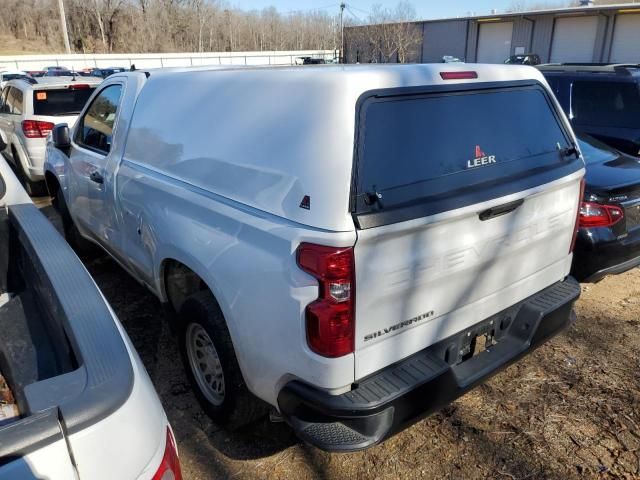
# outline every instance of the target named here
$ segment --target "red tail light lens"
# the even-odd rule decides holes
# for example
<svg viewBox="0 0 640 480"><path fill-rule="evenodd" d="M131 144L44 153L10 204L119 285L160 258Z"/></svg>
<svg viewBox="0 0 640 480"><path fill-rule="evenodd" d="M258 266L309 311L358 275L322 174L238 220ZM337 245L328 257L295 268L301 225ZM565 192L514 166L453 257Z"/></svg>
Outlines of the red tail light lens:
<svg viewBox="0 0 640 480"><path fill-rule="evenodd" d="M90 85L86 84L73 84L68 87L72 90L90 89Z"/></svg>
<svg viewBox="0 0 640 480"><path fill-rule="evenodd" d="M355 272L353 248L344 248L330 247L302 242L297 251L297 262L301 269L315 277L319 284L319 298L306 307L306 323L307 341L310 348L320 355L333 358L342 356L354 352L355 303L354 299L355 285Z"/></svg>
<svg viewBox="0 0 640 480"><path fill-rule="evenodd" d="M24 134L27 138L45 138L53 130L54 124L50 122L41 121L33 120L24 120L22 123L22 130Z"/></svg>
<svg viewBox="0 0 640 480"><path fill-rule="evenodd" d="M579 215L580 219L579 224L581 228L600 227L606 227L614 225L624 218L624 212L622 208L612 205L605 205L592 202L581 202Z"/></svg>
<svg viewBox="0 0 640 480"><path fill-rule="evenodd" d="M182 480L182 476L177 451L175 440L170 428L167 428L165 452L159 468L152 478L152 480Z"/></svg>
<svg viewBox="0 0 640 480"><path fill-rule="evenodd" d="M580 184L580 189L578 201L578 211L577 211L572 241L570 247L569 253L572 253L574 250L578 232L580 225L579 226L580 220L580 207L582 203L582 199L584 198L585 183L585 179L583 177Z"/></svg>
<svg viewBox="0 0 640 480"><path fill-rule="evenodd" d="M450 80L471 79L478 79L478 74L474 71L453 71L451 72L440 72L440 75L443 80Z"/></svg>

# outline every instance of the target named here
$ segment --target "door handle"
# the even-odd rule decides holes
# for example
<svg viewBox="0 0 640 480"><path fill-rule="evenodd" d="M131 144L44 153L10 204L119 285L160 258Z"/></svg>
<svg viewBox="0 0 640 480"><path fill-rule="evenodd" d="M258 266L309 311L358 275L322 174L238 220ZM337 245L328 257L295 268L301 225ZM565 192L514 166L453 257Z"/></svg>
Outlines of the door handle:
<svg viewBox="0 0 640 480"><path fill-rule="evenodd" d="M511 212L515 210L519 207L524 203L524 198L516 201L505 204L488 209L479 213L479 218L482 222Z"/></svg>
<svg viewBox="0 0 640 480"><path fill-rule="evenodd" d="M104 179L102 175L97 171L92 171L89 177L91 179L90 180L98 184L102 184L104 183Z"/></svg>

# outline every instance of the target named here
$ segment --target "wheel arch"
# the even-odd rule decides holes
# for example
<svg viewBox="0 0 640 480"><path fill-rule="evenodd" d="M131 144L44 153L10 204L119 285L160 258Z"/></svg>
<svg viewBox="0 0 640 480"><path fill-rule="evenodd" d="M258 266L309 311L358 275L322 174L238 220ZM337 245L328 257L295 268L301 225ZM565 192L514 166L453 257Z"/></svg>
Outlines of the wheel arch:
<svg viewBox="0 0 640 480"><path fill-rule="evenodd" d="M165 256L158 264L156 278L157 277L159 298L172 312L176 314L185 298L198 291L209 290L218 304L231 331L233 328L230 324L230 314L225 301L225 296L207 269L195 259L187 258L174 252L174 254Z"/></svg>
<svg viewBox="0 0 640 480"><path fill-rule="evenodd" d="M237 326L234 321L225 294L212 277L208 269L195 260L186 259L180 255L175 254L164 257L158 266L157 278L159 282L158 294L160 299L172 316L179 320L176 314L184 300L190 295L205 289L211 292L221 311L228 329L243 374L245 370L241 354L242 346L241 336L237 330ZM176 292L173 281L185 288L182 292ZM174 296L178 293L178 299Z"/></svg>
<svg viewBox="0 0 640 480"><path fill-rule="evenodd" d="M48 170L45 170L45 184L50 197L54 197L55 195L61 188L60 183L58 177Z"/></svg>

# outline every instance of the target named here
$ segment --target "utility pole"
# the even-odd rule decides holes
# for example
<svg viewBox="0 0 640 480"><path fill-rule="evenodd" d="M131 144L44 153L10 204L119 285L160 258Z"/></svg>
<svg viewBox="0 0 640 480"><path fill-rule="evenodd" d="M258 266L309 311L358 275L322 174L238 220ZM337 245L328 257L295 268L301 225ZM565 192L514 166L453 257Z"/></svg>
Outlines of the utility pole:
<svg viewBox="0 0 640 480"><path fill-rule="evenodd" d="M64 7L63 0L58 0L59 9L61 25L61 28L63 36L65 48L66 53L70 55L71 51L68 33L67 27L66 18Z"/></svg>
<svg viewBox="0 0 640 480"><path fill-rule="evenodd" d="M340 7L340 22L341 38L340 59L340 63L344 63L344 27L343 14L345 7L346 9L346 4L343 2L341 2Z"/></svg>

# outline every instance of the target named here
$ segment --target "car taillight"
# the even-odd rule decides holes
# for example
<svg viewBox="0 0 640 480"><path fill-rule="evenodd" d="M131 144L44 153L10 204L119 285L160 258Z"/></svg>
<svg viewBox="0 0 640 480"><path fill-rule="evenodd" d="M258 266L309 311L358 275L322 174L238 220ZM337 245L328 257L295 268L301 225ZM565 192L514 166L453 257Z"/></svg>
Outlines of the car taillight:
<svg viewBox="0 0 640 480"><path fill-rule="evenodd" d="M580 206L580 211L579 215L580 219L579 224L581 228L600 227L607 227L615 224L624 218L624 212L622 208L612 205L605 205L593 202L582 202Z"/></svg>
<svg viewBox="0 0 640 480"><path fill-rule="evenodd" d="M45 138L53 130L54 124L50 122L34 120L24 120L22 123L22 130L24 134L27 138Z"/></svg>
<svg viewBox="0 0 640 480"><path fill-rule="evenodd" d="M580 207L582 203L582 199L584 198L585 185L585 181L584 176L581 180L579 193L578 204L578 208L575 221L573 234L569 252L570 253L574 252L575 245L577 238L578 231L580 227L579 223L580 221Z"/></svg>
<svg viewBox="0 0 640 480"><path fill-rule="evenodd" d="M321 356L335 358L354 352L355 302L355 277L354 254L352 247L345 248L331 247L302 242L297 251L297 262L301 269L315 277L319 284L319 298L306 307L306 325L307 341L310 348Z"/></svg>
<svg viewBox="0 0 640 480"><path fill-rule="evenodd" d="M72 90L90 89L90 85L88 84L73 84L68 87L68 88Z"/></svg>
<svg viewBox="0 0 640 480"><path fill-rule="evenodd" d="M450 80L471 79L478 79L478 74L474 71L451 71L449 72L440 72L440 75L443 80Z"/></svg>
<svg viewBox="0 0 640 480"><path fill-rule="evenodd" d="M152 478L152 480L182 480L182 476L177 451L175 440L170 428L168 426L167 428L165 452L161 463L158 469Z"/></svg>

